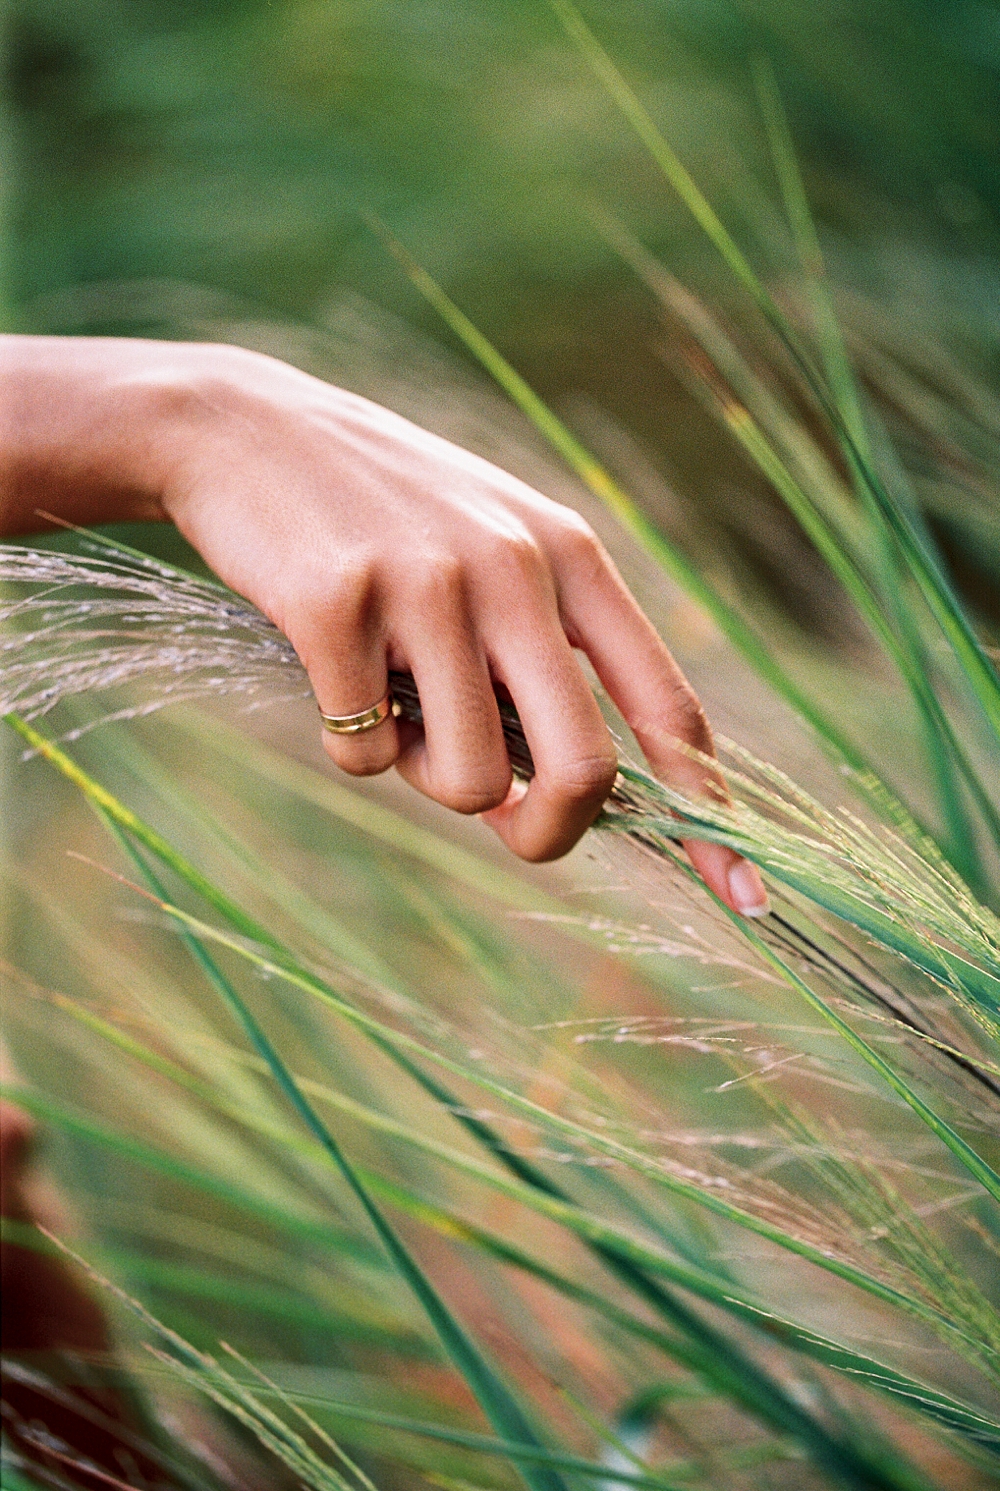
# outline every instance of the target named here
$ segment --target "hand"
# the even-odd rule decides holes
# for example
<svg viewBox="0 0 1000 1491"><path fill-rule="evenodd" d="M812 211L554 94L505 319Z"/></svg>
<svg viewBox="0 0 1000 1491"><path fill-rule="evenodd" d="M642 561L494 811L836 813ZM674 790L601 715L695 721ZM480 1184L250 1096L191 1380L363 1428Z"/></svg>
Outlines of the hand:
<svg viewBox="0 0 1000 1491"><path fill-rule="evenodd" d="M77 495L101 489L100 463L117 474L105 481L104 516L76 521L107 521L110 489L132 515L168 515L224 581L263 610L290 639L308 672L322 710L340 716L362 711L384 697L389 669L413 672L424 709L424 730L390 719L364 735L322 737L340 768L360 776L395 767L415 788L461 813L479 813L517 855L543 861L568 852L595 818L614 783L617 753L573 649L584 652L660 776L690 794L721 791L721 778L675 748L677 739L712 756L712 735L698 700L591 529L575 514L488 463L377 406L267 357L233 348L162 343L13 338L54 344L102 370L88 382L103 457L93 456L72 487ZM761 914L767 900L756 869L722 846L689 843L690 860L716 893L744 914ZM492 684L502 685L518 707L537 771L529 785L512 781Z"/></svg>

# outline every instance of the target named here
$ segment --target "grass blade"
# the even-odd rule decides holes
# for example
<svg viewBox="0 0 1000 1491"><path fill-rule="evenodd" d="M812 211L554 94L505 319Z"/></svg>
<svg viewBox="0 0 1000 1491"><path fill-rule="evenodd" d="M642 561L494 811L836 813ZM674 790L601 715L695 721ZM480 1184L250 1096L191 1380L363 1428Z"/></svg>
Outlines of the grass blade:
<svg viewBox="0 0 1000 1491"><path fill-rule="evenodd" d="M451 1239L467 1243L491 1258L529 1273L700 1375L771 1425L806 1441L811 1437L759 1388L759 1368L733 1374L728 1368L728 1353L719 1356L710 1345L652 1326L490 1232L415 1195L402 1185L360 1168L365 1185L400 1210ZM670 1275L680 1285L820 1363L863 1380L971 1439L982 1448L1000 1451L1000 1426L961 1402L860 1353L764 1310L731 1284L712 1279L699 1270L678 1265ZM222 1114L299 1149L310 1142L262 1126L259 1119L222 1101L213 1090L135 1039L64 996L57 997L60 1007L150 1069L190 1090ZM496 1186L498 1178L451 1151L321 1085L296 1079L315 1099L329 1104L381 1132L391 1134ZM554 1209L538 1204L530 1191L500 1183L500 1190L571 1228L598 1255L639 1270L639 1265L616 1245L620 1240L611 1232L604 1241L573 1225L580 1211L572 1202ZM116 1135L77 1118L30 1091L11 1093L31 1111L93 1143L122 1151ZM191 1183L192 1176L161 1153L130 1142L129 1157ZM336 1239L321 1227L312 1234L318 1242ZM262 1059L244 1056L260 1070L270 1070ZM268 1220L282 1226L286 1218L267 1213ZM868 1485L876 1470L867 1467Z"/></svg>
<svg viewBox="0 0 1000 1491"><path fill-rule="evenodd" d="M852 1027L799 977L789 966L758 934L746 920L730 910L722 900L709 891L715 903L739 929L761 959L767 963L806 1000L883 1079L952 1152L989 1195L1000 1203L1000 1177L955 1130L930 1108L889 1063L854 1031ZM676 862L693 875L679 858Z"/></svg>
<svg viewBox="0 0 1000 1491"><path fill-rule="evenodd" d="M932 1387L764 1308L736 1287L720 1282L692 1267L673 1263L634 1244L612 1228L595 1228L592 1220L576 1208L553 1201L481 1169L479 1176L506 1194L566 1225L585 1241L595 1238L634 1257L641 1266L651 1268L703 1299L766 1331L767 1335L829 1367L865 1381L964 1435L977 1445L1000 1455L1000 1422ZM602 1313L614 1324L638 1336L696 1372L700 1367L699 1358L681 1338L666 1334L614 1306L603 1294L598 1296L478 1226L416 1196L397 1183L362 1170L366 1183L398 1208L450 1238L476 1246L497 1259L535 1275L574 1300ZM0 1092L46 1123L153 1170L216 1194L215 1179L184 1166L158 1149L126 1139L28 1088L6 1087ZM313 1083L312 1095L384 1130L392 1123ZM303 1229L298 1217L268 1210L262 1215L270 1224L301 1236ZM305 1235L319 1243L337 1238L321 1224L308 1228ZM389 1130L426 1150L429 1142L398 1126ZM248 1212L259 1215L251 1197Z"/></svg>
<svg viewBox="0 0 1000 1491"><path fill-rule="evenodd" d="M828 386L802 348L791 326L672 148L570 0L548 0L560 22L606 90L624 114L668 180L738 280L744 286L793 357L838 434L896 544L905 563L948 642L996 742L1000 743L1000 678L978 638L963 607L924 538L888 492L856 440Z"/></svg>
<svg viewBox="0 0 1000 1491"><path fill-rule="evenodd" d="M491 1423L500 1435L530 1444L539 1443L530 1422L515 1398L455 1318L434 1286L375 1202L358 1173L321 1119L241 996L191 930L186 930L184 940L197 964L235 1016L256 1051L266 1063L279 1088L355 1194L390 1258L424 1309L451 1360L465 1380ZM124 838L121 827L112 816L109 826L145 879L152 893L163 902L164 888L140 854ZM552 1472L530 1466L521 1473L532 1491L565 1491L564 1482Z"/></svg>
<svg viewBox="0 0 1000 1491"><path fill-rule="evenodd" d="M198 938L225 945L259 967L320 998L352 1022L416 1057L473 1082L546 1128L584 1140L590 1148L612 1155L658 1184L820 1266L890 1304L914 1314L979 1356L985 1345L946 1314L915 1297L885 1284L848 1262L812 1246L715 1195L666 1172L647 1156L552 1112L461 1063L455 1061L386 1026L349 1004L324 982L295 964L267 933L210 885L211 903L238 927L239 937L222 933L166 902L162 908ZM513 1179L504 1180L487 1171L482 1176L491 1184L517 1188L522 1200L573 1226L580 1235L608 1244L641 1267L678 1281L678 1270L667 1258L638 1244L627 1234L620 1234L594 1218ZM161 857L196 890L206 881L163 839L95 783L50 742L19 721L20 732L117 821ZM273 950L275 957L258 952L244 942L247 937ZM725 1299L727 1291L710 1279L701 1284ZM466 1168L484 1170L466 1157L459 1162Z"/></svg>
<svg viewBox="0 0 1000 1491"><path fill-rule="evenodd" d="M841 765L854 784L879 813L895 820L909 816L909 810L896 801L862 753L850 742L817 703L798 686L774 656L768 646L652 522L427 273L382 225L373 220L373 226L421 293L591 491L609 508L638 542L684 590L704 608L720 630L794 712L812 728L821 744Z"/></svg>
<svg viewBox="0 0 1000 1491"><path fill-rule="evenodd" d="M619 1159L669 1191L681 1195L721 1217L769 1239L785 1249L858 1286L867 1293L914 1314L949 1335L956 1335L977 1351L981 1345L943 1312L866 1274L863 1270L803 1241L732 1204L664 1171L660 1165L644 1154L555 1113L476 1071L371 1018L344 1000L332 988L307 971L254 950L243 939L216 929L165 901L160 909L191 929L201 939L212 941L237 953L260 969L316 996L361 1028L374 1030L385 1039L461 1078L467 1079L549 1129L586 1141L592 1148ZM619 1234L588 1214L584 1223L577 1217L577 1226L599 1241L611 1240L641 1263L670 1278L676 1277L672 1265L660 1255L642 1248L626 1234ZM525 1187L525 1191L550 1215L566 1216L564 1204ZM479 1171L489 1184L516 1186L517 1182ZM456 1157L452 1160L472 1173L477 1162ZM408 1131L400 1125L399 1136L406 1137Z"/></svg>
<svg viewBox="0 0 1000 1491"><path fill-rule="evenodd" d="M754 78L782 194L805 276L831 396L850 439L841 443L860 498L874 530L872 548L879 564L882 595L889 604L907 656L911 690L920 708L928 756L946 818L950 821L949 854L968 880L984 885L981 866L973 859L963 865L963 848L974 843L949 762L954 756L974 795L996 843L1000 844L1000 815L979 780L926 680L929 661L904 589L905 572L898 562L898 547L852 453L857 450L869 466L873 458L857 387L845 350L826 275L826 268L798 164L791 134L770 63L761 57L754 65ZM919 694L913 685L922 682Z"/></svg>

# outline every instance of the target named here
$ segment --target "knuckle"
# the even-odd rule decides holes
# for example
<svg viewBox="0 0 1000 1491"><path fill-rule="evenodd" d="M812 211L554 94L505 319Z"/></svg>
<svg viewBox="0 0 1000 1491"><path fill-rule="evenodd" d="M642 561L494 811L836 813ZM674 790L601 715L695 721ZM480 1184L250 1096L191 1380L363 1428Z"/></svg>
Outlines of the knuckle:
<svg viewBox="0 0 1000 1491"><path fill-rule="evenodd" d="M571 802L582 802L602 801L610 792L614 784L618 768L617 758L612 752L603 752L593 755L576 758L560 764L552 783L560 797Z"/></svg>
<svg viewBox="0 0 1000 1491"><path fill-rule="evenodd" d="M287 609L290 622L301 635L321 637L326 641L339 632L366 624L372 614L376 602L377 580L375 565L366 559L358 558L332 567L298 577L294 596Z"/></svg>
<svg viewBox="0 0 1000 1491"><path fill-rule="evenodd" d="M685 682L678 682L671 688L669 704L669 716L674 733L701 752L711 755L714 751L714 744L710 725L703 706L692 688Z"/></svg>
<svg viewBox="0 0 1000 1491"><path fill-rule="evenodd" d="M466 588L465 570L461 561L453 554L444 551L423 556L413 577L413 585L419 599L423 604L437 608L453 609L462 603Z"/></svg>
<svg viewBox="0 0 1000 1491"><path fill-rule="evenodd" d="M472 815L488 811L500 805L505 799L509 790L509 781L492 781L446 780L434 783L434 797L444 806L463 815Z"/></svg>
<svg viewBox="0 0 1000 1491"><path fill-rule="evenodd" d="M372 609L376 591L376 574L374 564L366 559L358 559L340 566L333 584L327 587L327 606L331 614L345 621L354 621L366 618Z"/></svg>
<svg viewBox="0 0 1000 1491"><path fill-rule="evenodd" d="M556 536L556 545L563 557L573 563L590 567L603 566L605 559L605 552L602 543L590 525L582 518L572 512L568 512L561 519Z"/></svg>
<svg viewBox="0 0 1000 1491"><path fill-rule="evenodd" d="M667 749L679 742L704 756L715 757L715 747L711 727L701 702L685 680L670 680L659 694L659 706L651 717L629 721L636 733Z"/></svg>
<svg viewBox="0 0 1000 1491"><path fill-rule="evenodd" d="M382 774L393 765L398 753L394 739L362 746L359 742L348 744L324 732L323 743L328 754L339 768L352 776L363 777Z"/></svg>
<svg viewBox="0 0 1000 1491"><path fill-rule="evenodd" d="M541 547L529 532L508 531L498 537L488 557L488 562L494 575L498 573L506 578L533 583L544 573L546 566Z"/></svg>

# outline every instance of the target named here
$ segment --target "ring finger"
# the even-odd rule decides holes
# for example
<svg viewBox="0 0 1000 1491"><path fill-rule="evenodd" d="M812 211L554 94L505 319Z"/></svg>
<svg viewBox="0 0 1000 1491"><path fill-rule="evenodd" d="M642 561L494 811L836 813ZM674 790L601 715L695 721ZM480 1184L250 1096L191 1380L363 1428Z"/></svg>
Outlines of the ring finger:
<svg viewBox="0 0 1000 1491"><path fill-rule="evenodd" d="M388 691L388 664L384 639L372 629L359 627L345 638L331 644L329 636L309 651L309 657L304 657L321 715L343 722L372 712L385 701ZM351 731L324 724L323 743L328 754L340 768L354 775L370 775L384 772L396 762L401 748L397 726L391 711L387 710L380 720L357 721L363 727Z"/></svg>

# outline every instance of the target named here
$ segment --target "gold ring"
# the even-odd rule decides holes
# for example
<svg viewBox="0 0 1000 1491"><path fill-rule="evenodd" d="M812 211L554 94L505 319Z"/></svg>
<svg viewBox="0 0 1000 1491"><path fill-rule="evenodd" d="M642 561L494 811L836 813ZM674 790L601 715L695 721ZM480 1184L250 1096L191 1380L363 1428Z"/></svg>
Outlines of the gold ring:
<svg viewBox="0 0 1000 1491"><path fill-rule="evenodd" d="M374 706L358 713L344 716L338 716L327 714L320 709L320 715L324 728L334 734L351 734L360 733L377 727L391 715L398 715L398 707L389 692Z"/></svg>

